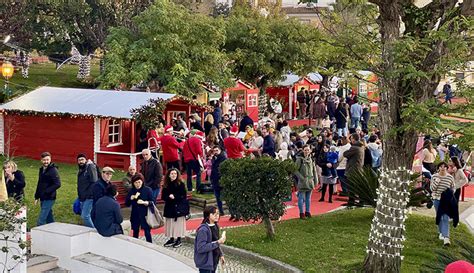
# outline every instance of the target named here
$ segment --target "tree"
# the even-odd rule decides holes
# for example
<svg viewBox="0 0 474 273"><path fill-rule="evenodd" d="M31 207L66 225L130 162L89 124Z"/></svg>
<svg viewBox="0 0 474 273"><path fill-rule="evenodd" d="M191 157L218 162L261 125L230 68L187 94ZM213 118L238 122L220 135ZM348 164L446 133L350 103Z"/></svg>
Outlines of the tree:
<svg viewBox="0 0 474 273"><path fill-rule="evenodd" d="M110 27L123 26L129 28L133 28L132 18L140 13L154 2L151 0L127 0L111 1L89 0L81 0L79 1L68 1L64 2L50 1L42 3L31 3L30 6L35 6L37 10L36 24L36 48L49 53L69 53L72 44L76 47L82 55L87 55L94 53L96 49L103 48Z"/></svg>
<svg viewBox="0 0 474 273"><path fill-rule="evenodd" d="M320 38L319 32L310 26L302 24L294 19L289 19L278 13L271 13L267 17L252 9L247 8L243 5L232 10L226 22L226 39L224 49L232 61L231 66L233 74L239 78L263 88L272 82L281 80L282 75L292 72L299 75L306 75L318 66L316 57Z"/></svg>
<svg viewBox="0 0 474 273"><path fill-rule="evenodd" d="M283 215L285 211L285 206L284 201L291 195L292 175L296 169L292 160L283 161L275 160L269 157L263 157L255 159L245 158L225 161L221 166L221 170L222 176L220 182L224 189L223 194L223 200L225 200L229 207L238 212L246 221L251 220L263 220L267 231L267 237L274 238L275 232L273 225L271 221L277 219Z"/></svg>
<svg viewBox="0 0 474 273"><path fill-rule="evenodd" d="M225 40L225 34L222 20L202 15L189 13L191 12L166 0L159 0L151 7L134 19L135 29L130 29L122 27L112 29L107 42L107 51L105 72L101 79L103 87L115 87L124 82L129 86L157 79L166 86L169 91L185 95L196 93L202 90L202 84L209 83L222 87L231 87L231 77L226 54L220 50Z"/></svg>
<svg viewBox="0 0 474 273"><path fill-rule="evenodd" d="M342 56L349 57L350 61L347 66L342 63L344 69L351 70L363 69L373 71L379 79L380 100L379 109L380 120L379 125L384 138L383 146L384 150L383 165L389 172L402 168L411 169L414 157L418 133L435 133L444 126L440 121L440 115L460 111L464 112L473 110L474 89L459 82L457 95L466 98L466 104L453 106L440 103L432 96L442 77L453 70L463 70L467 61L472 60L473 1L464 1L460 3L456 0L435 0L424 6L415 6L414 1L396 0L359 0L355 1L341 0L335 7L335 12L321 14L328 46L335 47L333 56L329 55L328 59L336 59ZM379 245L372 253L373 241L369 240L368 253L365 263L365 272L399 272L401 259L395 255L390 256L386 250L395 245L396 236L404 237L399 228L403 226L403 221L394 222L392 217L383 218L383 209L377 207L371 234L395 224L395 233L386 242L386 247ZM380 189L394 188L400 192L405 184L401 182L398 189L386 179L380 179ZM403 211L406 207L402 195L391 197L402 205L396 208ZM465 133L472 136L472 126ZM383 198L379 196L383 202L390 202Z"/></svg>

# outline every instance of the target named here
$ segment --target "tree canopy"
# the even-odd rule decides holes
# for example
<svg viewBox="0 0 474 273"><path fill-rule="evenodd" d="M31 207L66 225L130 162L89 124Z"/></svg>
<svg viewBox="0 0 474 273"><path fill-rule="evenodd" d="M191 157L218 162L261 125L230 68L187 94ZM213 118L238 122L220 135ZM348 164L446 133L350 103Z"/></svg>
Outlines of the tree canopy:
<svg viewBox="0 0 474 273"><path fill-rule="evenodd" d="M115 87L122 82L130 86L153 80L158 80L167 87L169 91L184 95L188 95L198 92L203 83L211 83L218 86L227 87L231 85L231 75L226 54L220 50L225 40L224 24L223 20L192 13L182 7L165 0L160 0L134 19L135 29L130 29L123 27L113 28L107 42L107 49L105 73L101 79L103 87Z"/></svg>
<svg viewBox="0 0 474 273"><path fill-rule="evenodd" d="M280 80L281 76L290 72L301 75L313 72L318 65L318 44L321 37L315 28L301 23L294 19L289 19L278 13L274 13L264 16L257 11L240 6L234 9L226 21L226 38L224 49L232 61L231 65L233 74L244 80L261 86L271 82Z"/></svg>

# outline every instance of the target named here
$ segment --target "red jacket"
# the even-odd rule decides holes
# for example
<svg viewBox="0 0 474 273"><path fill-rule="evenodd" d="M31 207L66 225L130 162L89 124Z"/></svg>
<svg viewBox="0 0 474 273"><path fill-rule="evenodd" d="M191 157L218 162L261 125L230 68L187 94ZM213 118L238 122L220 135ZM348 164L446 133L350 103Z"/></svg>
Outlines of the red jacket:
<svg viewBox="0 0 474 273"><path fill-rule="evenodd" d="M157 147L157 143L156 141L160 141L160 137L159 139L157 132L153 129L150 129L147 134L147 142L149 139L150 147L148 148L153 148ZM155 141L154 139L151 138L155 138L157 140ZM148 146L148 143L147 144Z"/></svg>
<svg viewBox="0 0 474 273"><path fill-rule="evenodd" d="M179 160L178 149L182 149L184 144L184 142L179 143L173 136L166 134L160 138L163 154L163 162L170 162L177 161Z"/></svg>
<svg viewBox="0 0 474 273"><path fill-rule="evenodd" d="M243 157L242 152L246 150L245 149L241 140L235 137L228 137L224 139L224 146L227 153L228 158L232 159L241 158Z"/></svg>
<svg viewBox="0 0 474 273"><path fill-rule="evenodd" d="M185 141L183 148L183 152L184 162L188 162L192 160L197 160L199 155L203 160L203 153L202 142L200 138L194 136L189 138Z"/></svg>

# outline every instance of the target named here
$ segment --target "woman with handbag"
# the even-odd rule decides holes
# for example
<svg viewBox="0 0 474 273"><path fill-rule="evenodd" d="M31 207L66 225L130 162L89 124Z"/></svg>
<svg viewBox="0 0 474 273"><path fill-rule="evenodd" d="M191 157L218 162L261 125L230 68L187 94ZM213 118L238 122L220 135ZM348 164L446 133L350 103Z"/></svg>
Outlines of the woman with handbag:
<svg viewBox="0 0 474 273"><path fill-rule="evenodd" d="M146 241L152 243L152 239L151 235L150 228L146 220L146 218L148 211L148 206L152 206L153 201L152 190L147 186L145 186L143 181L145 180L142 174L138 173L133 176L131 180L132 184L132 188L129 192L126 199L125 204L132 207L130 220L133 233L133 237L138 238L140 229L140 227L144 230Z"/></svg>
<svg viewBox="0 0 474 273"><path fill-rule="evenodd" d="M177 248L181 246L181 237L185 237L186 227L186 215L189 214L189 204L186 198L186 189L178 170L173 168L168 171L164 182L162 194L162 198L165 202L164 210L165 224L165 236L170 239L163 245L166 247L172 247Z"/></svg>

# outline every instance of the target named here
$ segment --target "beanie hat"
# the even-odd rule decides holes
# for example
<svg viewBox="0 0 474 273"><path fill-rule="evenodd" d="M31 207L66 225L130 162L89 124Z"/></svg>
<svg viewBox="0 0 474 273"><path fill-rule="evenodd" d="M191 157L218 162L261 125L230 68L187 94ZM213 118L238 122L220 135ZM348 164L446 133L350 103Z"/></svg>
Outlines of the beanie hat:
<svg viewBox="0 0 474 273"><path fill-rule="evenodd" d="M133 184L135 181L142 180L143 183L145 179L144 178L142 174L140 173L136 173L136 174L132 176L131 181Z"/></svg>
<svg viewBox="0 0 474 273"><path fill-rule="evenodd" d="M165 132L172 131L173 131L173 127L170 125L166 125L164 129Z"/></svg>
<svg viewBox="0 0 474 273"><path fill-rule="evenodd" d="M239 130L237 126L235 125L231 128L230 133L236 135L234 134L238 134Z"/></svg>
<svg viewBox="0 0 474 273"><path fill-rule="evenodd" d="M80 153L78 154L76 159L83 158L87 159L86 155L84 153Z"/></svg>

